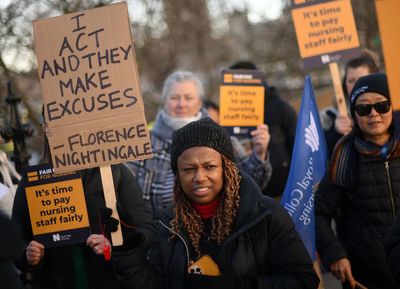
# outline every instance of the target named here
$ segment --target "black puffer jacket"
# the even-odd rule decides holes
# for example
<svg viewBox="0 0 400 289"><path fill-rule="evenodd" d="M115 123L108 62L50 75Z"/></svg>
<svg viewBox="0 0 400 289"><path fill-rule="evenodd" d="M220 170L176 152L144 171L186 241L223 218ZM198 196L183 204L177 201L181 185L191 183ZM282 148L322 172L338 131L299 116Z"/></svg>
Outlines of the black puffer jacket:
<svg viewBox="0 0 400 289"><path fill-rule="evenodd" d="M394 225L393 230L391 235L387 240L385 245L386 247L388 264L392 274L398 285L400 286L400 215L398 215Z"/></svg>
<svg viewBox="0 0 400 289"><path fill-rule="evenodd" d="M34 282L42 288L65 289L75 289L75 277L74 268L80 263L88 279L90 288L101 288L108 289L119 288L115 273L111 262L105 262L103 255L95 255L93 251L83 243L69 246L46 248L43 260L38 266L30 267L26 262L25 253L16 266L23 272L33 272ZM146 238L146 243L151 243L155 230L149 205L142 197L142 192L135 178L123 164L111 166L117 200L117 206L120 218L126 224L132 224L137 226L137 230L144 234ZM100 221L100 210L105 207L105 203L99 169L82 170L82 178L89 218L90 226L92 234L101 234ZM17 191L13 209L13 219L23 228L24 238L27 243L32 239L32 232L24 188L26 180L22 180Z"/></svg>
<svg viewBox="0 0 400 289"><path fill-rule="evenodd" d="M248 176L243 174L240 192L240 205L233 232L224 242L217 261L221 268L227 267L241 276L256 276L258 288L305 288L309 289L318 287L318 278L313 270L311 262L306 250L295 229L291 219L287 213L281 206L271 199L263 196L255 182ZM179 289L183 288L183 282L188 266L188 260L192 259L184 245L189 246L190 242L185 232L180 232L178 237L171 239L171 233L167 228L173 216L172 210L167 210L161 219L155 243L149 257L150 266L143 264L144 260L141 250L132 251L131 255L123 254L114 257L114 261L118 269L120 280L124 288L146 288L151 289L160 288Z"/></svg>
<svg viewBox="0 0 400 289"><path fill-rule="evenodd" d="M340 187L329 182L325 179L321 182L317 191L315 201L316 231L317 250L325 266L328 270L331 264L345 257L349 258L354 278L371 289L376 288L400 288L395 286L386 264L383 240L389 236L392 225L400 206L400 158L389 159L388 162L376 157L372 158L359 155L356 184L353 188ZM336 220L338 237L334 236L331 226L332 217Z"/></svg>

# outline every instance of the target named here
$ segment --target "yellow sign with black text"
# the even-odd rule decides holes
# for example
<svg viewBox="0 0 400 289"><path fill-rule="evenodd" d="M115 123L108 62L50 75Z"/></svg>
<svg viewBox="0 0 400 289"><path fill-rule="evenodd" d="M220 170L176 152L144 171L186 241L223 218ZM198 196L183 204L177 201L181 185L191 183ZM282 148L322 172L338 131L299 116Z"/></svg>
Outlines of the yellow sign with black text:
<svg viewBox="0 0 400 289"><path fill-rule="evenodd" d="M221 100L220 121L222 126L256 126L263 123L264 103L264 87L260 86L223 86L220 88Z"/></svg>
<svg viewBox="0 0 400 289"><path fill-rule="evenodd" d="M386 70L388 78L390 92L393 109L395 113L398 129L400 129L400 118L398 114L400 113L400 59L399 55L400 47L400 38L398 37L400 24L400 2L397 0L377 0L376 4L380 33L383 49Z"/></svg>
<svg viewBox="0 0 400 289"><path fill-rule="evenodd" d="M305 65L314 66L331 62L336 62L344 58L348 58L357 53L358 53L359 41L354 19L350 0L342 0L338 1L327 1L322 3L319 1L315 3L312 1L299 7L295 6L295 8L291 10L295 28L300 54L303 59Z"/></svg>
<svg viewBox="0 0 400 289"><path fill-rule="evenodd" d="M28 206L33 235L35 239L47 246L52 246L75 243L84 241L90 235L89 222L86 205L85 196L81 179L79 173L74 172L64 173L55 173L52 167L40 165L28 168L26 174L27 184L25 188L26 197Z"/></svg>
<svg viewBox="0 0 400 289"><path fill-rule="evenodd" d="M239 135L237 134L247 135L251 129L255 128L258 125L264 123L264 114L265 88L263 80L264 77L261 71L255 70L224 70L222 78L222 83L220 87L220 125L226 127L231 135Z"/></svg>

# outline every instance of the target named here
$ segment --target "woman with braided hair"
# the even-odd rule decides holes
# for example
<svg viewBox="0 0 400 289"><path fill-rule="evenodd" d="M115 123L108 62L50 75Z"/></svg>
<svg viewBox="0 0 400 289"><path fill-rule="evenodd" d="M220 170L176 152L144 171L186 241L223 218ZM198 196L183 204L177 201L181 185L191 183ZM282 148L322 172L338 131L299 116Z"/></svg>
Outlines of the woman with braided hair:
<svg viewBox="0 0 400 289"><path fill-rule="evenodd" d="M175 176L171 170L171 155L170 155L173 133L187 124L191 122L208 116L206 109L203 107L204 93L204 87L198 75L192 72L186 71L176 71L166 78L162 91L162 99L163 107L158 113L153 127L151 133L151 142L153 157L150 159L127 162L126 164L137 178L143 192L143 198L150 201L154 219L159 219L161 211L171 205L173 198L173 188ZM272 168L269 159L268 146L270 138L267 125L259 124L256 129L250 132L251 136L252 150L250 154L245 154L240 142L235 147L236 155L239 167L252 176L261 188L266 188L272 173Z"/></svg>
<svg viewBox="0 0 400 289"><path fill-rule="evenodd" d="M225 130L209 118L204 118L190 123L174 133L171 151L171 167L175 177L172 206L162 212L155 240L147 258L142 250L128 245L129 251L116 250L113 259L122 288L174 288L227 288L317 288L319 282L303 244L295 230L290 217L281 206L268 197L263 196L257 184L247 175L239 171L234 161L234 152L230 138Z"/></svg>

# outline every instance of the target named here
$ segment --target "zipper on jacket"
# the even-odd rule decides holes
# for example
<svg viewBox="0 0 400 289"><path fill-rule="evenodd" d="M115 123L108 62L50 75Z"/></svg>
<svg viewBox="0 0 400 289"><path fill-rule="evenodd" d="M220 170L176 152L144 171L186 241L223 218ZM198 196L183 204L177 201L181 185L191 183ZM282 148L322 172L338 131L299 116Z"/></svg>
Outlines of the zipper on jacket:
<svg viewBox="0 0 400 289"><path fill-rule="evenodd" d="M396 211L395 206L394 199L391 182L390 178L389 165L388 161L385 161L385 167L386 175L388 183L389 193L390 200L390 204L392 212L392 215L393 219L394 219L396 215Z"/></svg>
<svg viewBox="0 0 400 289"><path fill-rule="evenodd" d="M160 220L159 219L159 223L165 228L173 234L180 238L184 245L186 251L187 263L187 267L188 269L191 263L190 261L189 250L187 244L183 237L177 232L176 232L171 228L169 227L164 223Z"/></svg>

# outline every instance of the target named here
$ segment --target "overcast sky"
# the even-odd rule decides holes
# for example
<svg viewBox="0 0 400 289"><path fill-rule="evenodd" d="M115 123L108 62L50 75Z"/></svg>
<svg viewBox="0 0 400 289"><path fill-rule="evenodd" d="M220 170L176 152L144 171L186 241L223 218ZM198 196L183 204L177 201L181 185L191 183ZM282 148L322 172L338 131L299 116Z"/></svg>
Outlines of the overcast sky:
<svg viewBox="0 0 400 289"><path fill-rule="evenodd" d="M236 7L240 8L244 8L247 3L249 10L249 20L252 22L258 22L266 18L273 19L278 18L281 13L282 7L282 0L225 0L230 3Z"/></svg>
<svg viewBox="0 0 400 289"><path fill-rule="evenodd" d="M246 8L248 9L248 15L250 22L254 23L262 21L275 19L279 17L282 11L282 4L283 0L225 0L225 3L232 12L233 9L242 10ZM5 51L3 55L5 61L8 66L12 63L18 67L22 70L29 69L29 64L20 57L16 58L15 51ZM131 18L135 15L140 18L140 7L136 6L134 9L135 3L143 0L127 0ZM8 4L14 0L0 0L0 8L8 5ZM136 10L133 14L131 10ZM120 2L119 0L114 2Z"/></svg>
<svg viewBox="0 0 400 289"><path fill-rule="evenodd" d="M239 8L243 8L247 6L249 10L249 17L251 22L257 22L262 20L266 18L273 19L277 18L280 14L282 9L282 0L224 0L228 3L234 6L232 7ZM13 0L0 0L0 7L6 6ZM129 3L130 1L126 1Z"/></svg>

